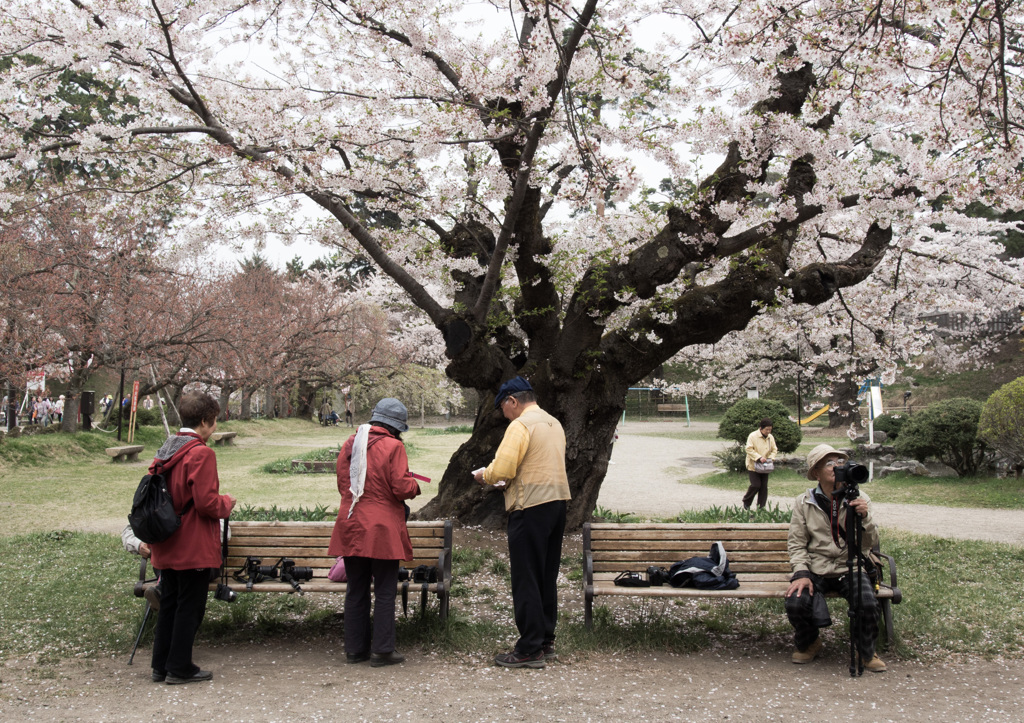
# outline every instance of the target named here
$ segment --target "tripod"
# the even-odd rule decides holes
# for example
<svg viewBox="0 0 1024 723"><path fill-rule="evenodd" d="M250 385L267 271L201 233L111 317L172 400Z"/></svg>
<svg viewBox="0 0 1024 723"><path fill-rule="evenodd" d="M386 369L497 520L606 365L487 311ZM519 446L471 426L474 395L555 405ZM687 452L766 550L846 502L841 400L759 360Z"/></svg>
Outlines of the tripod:
<svg viewBox="0 0 1024 723"><path fill-rule="evenodd" d="M833 539L838 538L838 513L840 505L845 503L847 509L845 535L847 554L848 605L850 640L849 646L850 654L850 664L849 668L851 677L857 677L863 675L864 665L856 645L862 636L864 621L863 603L861 594L862 580L865 573L863 557L860 553L863 534L863 526L859 515L849 506L849 502L859 497L859 487L853 484L832 492L832 503Z"/></svg>

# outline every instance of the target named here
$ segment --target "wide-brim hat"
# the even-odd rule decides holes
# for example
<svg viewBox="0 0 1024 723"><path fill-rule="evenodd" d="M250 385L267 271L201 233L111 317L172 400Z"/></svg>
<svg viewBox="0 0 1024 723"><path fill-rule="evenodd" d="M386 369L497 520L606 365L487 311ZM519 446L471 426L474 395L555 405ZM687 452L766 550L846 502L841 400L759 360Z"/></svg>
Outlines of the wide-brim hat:
<svg viewBox="0 0 1024 723"><path fill-rule="evenodd" d="M849 458L846 453L836 449L827 444L820 444L812 449L807 456L807 463L808 467L807 474L807 479L812 481L817 479L813 475L816 466L828 455L839 455L845 463Z"/></svg>
<svg viewBox="0 0 1024 723"><path fill-rule="evenodd" d="M371 424L376 421L384 423L396 429L400 432L404 432L408 430L407 420L408 414L406 407L398 400L394 398L384 398L377 403L369 420Z"/></svg>
<svg viewBox="0 0 1024 723"><path fill-rule="evenodd" d="M521 376L517 376L505 382L501 385L495 398L494 407L496 409L500 408L502 402L509 396L516 393L526 391L532 391L533 389L529 382Z"/></svg>

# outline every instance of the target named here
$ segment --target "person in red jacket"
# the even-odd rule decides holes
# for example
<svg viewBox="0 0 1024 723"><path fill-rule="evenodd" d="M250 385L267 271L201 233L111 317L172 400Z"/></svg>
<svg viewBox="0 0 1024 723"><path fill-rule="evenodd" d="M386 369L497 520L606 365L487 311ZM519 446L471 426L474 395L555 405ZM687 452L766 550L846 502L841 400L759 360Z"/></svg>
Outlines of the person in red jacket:
<svg viewBox="0 0 1024 723"><path fill-rule="evenodd" d="M212 396L190 392L182 398L178 408L183 425L178 434L169 438L158 451L150 468L150 473L163 472L177 513L181 516L181 525L167 540L151 544L151 562L154 568L161 571L161 595L152 656L152 680L173 685L212 680L212 673L201 669L192 662L192 652L195 635L205 614L208 586L212 576L222 564L219 520L228 518L237 501L232 495L220 495L215 453L206 443L216 429L219 404Z"/></svg>
<svg viewBox="0 0 1024 723"><path fill-rule="evenodd" d="M343 556L347 578L345 605L345 649L348 664L369 660L372 667L401 663L405 657L395 651L395 605L400 561L412 559L412 547L405 520L405 501L420 494L419 484L409 473L408 460L400 434L408 429L406 407L396 398L384 398L377 404L368 424L361 425L342 447L337 461L337 483L342 499L329 547L330 556ZM374 582L374 609L372 633L370 623L370 580Z"/></svg>

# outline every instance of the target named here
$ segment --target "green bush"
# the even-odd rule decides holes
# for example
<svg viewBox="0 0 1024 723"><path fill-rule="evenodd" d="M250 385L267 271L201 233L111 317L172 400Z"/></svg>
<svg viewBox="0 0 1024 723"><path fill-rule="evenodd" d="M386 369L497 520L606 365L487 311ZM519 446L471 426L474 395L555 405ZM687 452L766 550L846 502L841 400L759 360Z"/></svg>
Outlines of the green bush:
<svg viewBox="0 0 1024 723"><path fill-rule="evenodd" d="M979 421L979 436L1000 455L1004 457L1013 465L1019 468L1024 462L1024 377L1020 377L1002 387L992 394L984 405Z"/></svg>
<svg viewBox="0 0 1024 723"><path fill-rule="evenodd" d="M789 418L789 412L785 406L776 401L765 399L743 399L734 404L725 414L720 424L717 437L734 440L741 445L745 445L748 435L759 428L760 421L764 418L770 418L773 422L773 435L780 452L790 453L796 450L802 439L802 433L798 424Z"/></svg>
<svg viewBox="0 0 1024 723"><path fill-rule="evenodd" d="M960 477L974 475L989 455L987 445L978 438L978 424L983 404L975 400L964 398L955 398L936 403L910 417L903 426L896 444L897 454L912 456L922 462L932 456L955 470Z"/></svg>
<svg viewBox="0 0 1024 723"><path fill-rule="evenodd" d="M875 429L886 433L889 442L895 441L898 438L901 430L909 417L902 415L884 414L874 419L873 425Z"/></svg>

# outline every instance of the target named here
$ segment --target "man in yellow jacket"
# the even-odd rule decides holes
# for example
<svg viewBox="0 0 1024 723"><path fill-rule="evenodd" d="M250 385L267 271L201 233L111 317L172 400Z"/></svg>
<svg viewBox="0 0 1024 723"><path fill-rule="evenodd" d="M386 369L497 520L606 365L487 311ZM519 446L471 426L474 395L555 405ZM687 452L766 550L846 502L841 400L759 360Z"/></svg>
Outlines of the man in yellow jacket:
<svg viewBox="0 0 1024 723"><path fill-rule="evenodd" d="M526 379L518 376L501 385L494 404L510 422L492 463L473 475L480 485L504 484L505 507L508 512L508 537L513 604L516 624L521 636L512 651L495 657L496 664L506 667L544 668L546 660L555 659L554 645L557 616L557 581L566 517L566 503L571 498L565 466L565 433L559 421L539 407L532 387Z"/></svg>

